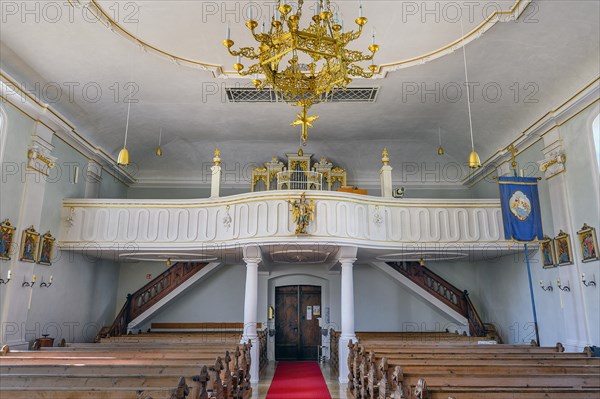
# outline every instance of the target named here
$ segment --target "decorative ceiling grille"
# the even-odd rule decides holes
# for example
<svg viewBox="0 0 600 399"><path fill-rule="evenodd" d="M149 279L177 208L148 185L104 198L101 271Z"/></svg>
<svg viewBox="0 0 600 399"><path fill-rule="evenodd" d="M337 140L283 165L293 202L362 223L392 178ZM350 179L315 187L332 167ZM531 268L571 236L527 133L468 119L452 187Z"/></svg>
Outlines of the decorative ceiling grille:
<svg viewBox="0 0 600 399"><path fill-rule="evenodd" d="M268 88L261 90L249 87L235 87L233 88L226 88L227 98L229 102L242 103L266 103L283 102L276 92ZM340 103L338 102L364 103L375 102L378 94L379 87L355 87L342 90L335 90L328 94L321 96L320 102L327 102Z"/></svg>

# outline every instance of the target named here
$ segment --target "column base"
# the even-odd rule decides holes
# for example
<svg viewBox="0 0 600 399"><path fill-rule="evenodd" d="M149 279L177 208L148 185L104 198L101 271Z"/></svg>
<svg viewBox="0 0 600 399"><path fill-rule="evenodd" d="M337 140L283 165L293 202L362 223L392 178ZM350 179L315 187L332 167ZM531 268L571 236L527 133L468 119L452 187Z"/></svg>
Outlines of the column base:
<svg viewBox="0 0 600 399"><path fill-rule="evenodd" d="M339 375L338 379L340 383L348 383L348 376L349 372L348 363L349 351L348 345L351 340L354 343L358 342L357 336L341 336L339 340L339 345L338 349L339 357Z"/></svg>
<svg viewBox="0 0 600 399"><path fill-rule="evenodd" d="M258 383L260 378L260 358L258 336L243 336L241 340L241 344L251 342L252 346L250 350L251 365L250 366L250 382L253 384Z"/></svg>

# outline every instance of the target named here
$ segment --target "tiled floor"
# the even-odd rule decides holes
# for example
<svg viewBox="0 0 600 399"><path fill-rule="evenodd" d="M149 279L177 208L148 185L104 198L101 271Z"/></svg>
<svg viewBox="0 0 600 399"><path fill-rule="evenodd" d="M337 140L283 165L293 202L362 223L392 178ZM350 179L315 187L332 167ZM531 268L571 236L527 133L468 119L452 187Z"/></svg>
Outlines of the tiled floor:
<svg viewBox="0 0 600 399"><path fill-rule="evenodd" d="M337 377L331 371L328 363L321 363L320 366L332 399L350 399L350 397L346 395L346 384L339 384ZM261 373L260 382L257 384L253 385L253 392L252 399L265 399L276 369L276 362L271 361L264 369ZM314 398L306 398L310 399Z"/></svg>

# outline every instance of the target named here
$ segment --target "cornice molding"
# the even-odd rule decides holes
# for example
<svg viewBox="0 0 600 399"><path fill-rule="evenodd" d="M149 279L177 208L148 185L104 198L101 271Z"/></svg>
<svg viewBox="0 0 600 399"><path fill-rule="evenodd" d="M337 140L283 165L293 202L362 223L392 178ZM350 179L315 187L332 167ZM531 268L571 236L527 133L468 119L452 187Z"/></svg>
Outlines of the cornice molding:
<svg viewBox="0 0 600 399"><path fill-rule="evenodd" d="M592 105L600 100L600 77L597 77L568 99L558 106L551 110L535 121L515 138L509 142L505 146L498 150L482 163L482 167L477 170L463 180L463 184L469 187L473 186L492 173L502 165L510 161L511 154L507 149L511 144L521 152L528 148L541 139L545 134L566 123Z"/></svg>
<svg viewBox="0 0 600 399"><path fill-rule="evenodd" d="M533 0L515 0L514 4L507 10L501 11L495 10L474 29L458 39L440 48L412 58L381 64L375 74L374 79L385 78L389 72L424 64L452 53L475 40L479 39L482 35L500 22L510 22L518 20ZM138 46L144 51L152 53L173 63L178 65L210 72L214 78L233 78L248 79L241 76L235 71L227 71L220 64L180 57L145 41L127 30L111 17L109 12L104 9L96 0L67 0L74 7L84 7L101 23L112 32Z"/></svg>
<svg viewBox="0 0 600 399"><path fill-rule="evenodd" d="M71 123L61 114L29 93L13 78L8 75L4 70L0 69L0 97L9 104L13 106L22 112L35 122L38 122L45 126L64 142L89 160L101 165L104 170L111 174L128 187L137 180L124 169L118 166L115 160L101 148L95 145L81 135Z"/></svg>

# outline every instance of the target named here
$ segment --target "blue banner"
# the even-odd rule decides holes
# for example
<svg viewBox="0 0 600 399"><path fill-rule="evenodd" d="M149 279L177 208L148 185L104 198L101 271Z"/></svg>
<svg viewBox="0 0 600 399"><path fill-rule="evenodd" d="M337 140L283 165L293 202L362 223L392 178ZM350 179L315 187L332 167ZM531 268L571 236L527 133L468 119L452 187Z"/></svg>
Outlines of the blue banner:
<svg viewBox="0 0 600 399"><path fill-rule="evenodd" d="M501 203L505 238L508 240L512 239L518 241L532 241L536 239L543 239L541 216L537 182L537 178L523 177L499 177L499 182Z"/></svg>

